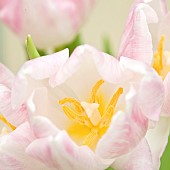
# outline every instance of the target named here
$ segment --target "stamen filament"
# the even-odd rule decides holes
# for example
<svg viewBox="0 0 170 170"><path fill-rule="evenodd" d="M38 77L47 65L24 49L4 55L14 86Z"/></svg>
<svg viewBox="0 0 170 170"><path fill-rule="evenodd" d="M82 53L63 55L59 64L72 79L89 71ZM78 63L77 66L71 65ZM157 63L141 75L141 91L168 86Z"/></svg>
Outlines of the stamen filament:
<svg viewBox="0 0 170 170"><path fill-rule="evenodd" d="M94 86L92 89L90 98L89 102L91 103L95 103L96 95L98 90L104 82L104 80L99 80Z"/></svg>
<svg viewBox="0 0 170 170"><path fill-rule="evenodd" d="M75 121L80 124L85 125L89 127L91 127L91 124L87 116L85 115L81 115L67 106L63 106L62 108L64 113L65 113L68 118L74 121Z"/></svg>
<svg viewBox="0 0 170 170"><path fill-rule="evenodd" d="M82 146L83 145L85 145L91 148L92 148L94 144L98 139L99 136L97 131L96 130L92 130L92 132L90 132L83 142Z"/></svg>
<svg viewBox="0 0 170 170"><path fill-rule="evenodd" d="M70 103L74 104L76 111L80 112L84 112L84 110L80 103L80 102L75 99L71 98L65 98L61 100L60 99L59 104L62 105L66 103Z"/></svg>
<svg viewBox="0 0 170 170"><path fill-rule="evenodd" d="M157 72L160 76L161 74L161 72L163 68L163 51L165 38L166 37L162 36L158 45L158 47L157 51L154 55L153 67Z"/></svg>
<svg viewBox="0 0 170 170"><path fill-rule="evenodd" d="M15 130L17 128L11 124L1 115L0 116L0 120L6 124L7 126L11 128L11 130Z"/></svg>

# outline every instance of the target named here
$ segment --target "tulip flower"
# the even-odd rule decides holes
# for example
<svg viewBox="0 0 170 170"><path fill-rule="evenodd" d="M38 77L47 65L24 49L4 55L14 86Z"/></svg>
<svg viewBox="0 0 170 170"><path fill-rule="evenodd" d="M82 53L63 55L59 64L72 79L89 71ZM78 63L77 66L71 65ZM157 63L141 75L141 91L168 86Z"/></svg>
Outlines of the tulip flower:
<svg viewBox="0 0 170 170"><path fill-rule="evenodd" d="M134 30L132 26L134 23L130 21L134 20L135 16L133 16L134 11L136 10L136 5L137 7L140 3L144 3L151 6L157 12L158 16L158 22L153 24L154 23L149 23L150 32L150 36L151 34L153 40L154 54L153 56L141 55L134 55L125 55L128 57L151 65L156 71L161 78L163 82L165 91L165 94L163 106L161 112L161 118L155 129L150 133L149 131L147 135L149 144L151 147L151 152L155 155L153 159L154 163L154 170L158 170L160 166L160 159L167 144L168 140L169 133L170 127L170 116L169 118L170 112L170 94L169 90L170 80L170 56L169 52L163 50L167 47L167 44L164 45L165 38L167 38L169 34L169 27L170 25L168 21L169 15L167 11L166 4L164 0L155 0L151 1L139 0L134 3L134 4L130 13L131 15L130 15L127 23L129 27L133 29L130 30L136 33L132 35L135 38L130 39L125 42L123 38L122 37L121 43L123 48L120 48L120 53L126 53L127 48L126 44L132 48L134 48L133 54L137 50L139 49L135 47L140 44L136 41L135 37L139 37L138 35L138 31ZM129 34L130 33L125 30L123 37ZM158 37L160 37L160 39L159 44L158 41ZM158 47L156 49L156 44L158 44ZM135 40L135 43L132 41L131 40ZM144 39L145 37L140 37L142 38ZM159 36L162 35L163 33L163 36ZM142 47L145 48L145 46Z"/></svg>
<svg viewBox="0 0 170 170"><path fill-rule="evenodd" d="M117 167L120 157L128 154L130 160L135 154L135 159L141 159L152 167L152 156L150 153L150 149L145 138L146 133L149 127L149 122L158 121L164 92L162 81L151 67L136 61L123 57L119 61L113 57L100 52L89 46L85 45L77 48L73 53L70 58L67 50L51 55L34 59L27 62L21 68L15 81L12 93L12 104L14 108L20 105L28 98L27 103L28 116L29 123L24 123L10 134L3 137L0 149L1 161L0 163L1 167L11 167L8 161L12 159L15 163L15 166L21 168L25 166L31 169L33 165L31 163L32 159L42 165L38 168L45 166L49 168L64 169L80 169L103 170L115 162ZM12 115L7 115L9 120L14 123L19 121L15 117L12 121ZM141 149L143 150L143 156L137 157ZM15 155L16 148L18 150ZM132 163L136 163L133 159ZM30 90L32 92L30 97Z"/></svg>
<svg viewBox="0 0 170 170"><path fill-rule="evenodd" d="M159 126L159 121L164 95L164 87L161 79L152 67L146 64L129 58L128 54L134 57L145 55L152 57L152 51L151 36L147 37L149 34L147 27L146 17L152 22L156 20L154 11L147 5L143 4L138 4L133 15L137 17L133 22L132 28L136 31L131 32L131 36L124 37L127 46L126 51L122 53L119 60L105 53L99 51L88 45L81 46L77 47L70 57L67 49L57 53L27 61L21 68L15 77L5 66L1 65L0 92L0 110L2 114L1 120L6 120L7 126L11 125L17 127L12 132L0 138L0 166L4 169L34 169L89 170L103 170L111 166L117 170L127 169L130 170L152 170L155 165L152 161L157 154L150 150L155 146L150 146L150 137L148 134L160 136L150 127ZM134 49L132 44L127 41L134 34L137 44L135 53L132 52ZM149 12L151 15L145 15L145 12ZM146 49L142 47L147 43ZM127 28L127 33L132 29ZM141 39L141 34L146 37Z"/></svg>
<svg viewBox="0 0 170 170"><path fill-rule="evenodd" d="M94 4L94 0L48 0L49 1L43 0L25 0L27 1L19 0L1 0L0 5L0 19L13 31L24 41L28 34L31 34L34 40L37 47L40 48L51 48L66 44L70 42L79 32L80 28Z"/></svg>

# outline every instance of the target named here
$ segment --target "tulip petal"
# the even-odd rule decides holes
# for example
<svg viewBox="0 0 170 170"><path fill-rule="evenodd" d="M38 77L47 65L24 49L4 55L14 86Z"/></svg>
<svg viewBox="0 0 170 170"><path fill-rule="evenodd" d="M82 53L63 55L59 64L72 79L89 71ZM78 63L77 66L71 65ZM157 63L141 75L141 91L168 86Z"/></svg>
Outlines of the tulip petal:
<svg viewBox="0 0 170 170"><path fill-rule="evenodd" d="M14 76L12 72L6 68L3 64L0 63L0 84L2 84L9 88L11 88L12 84L14 80Z"/></svg>
<svg viewBox="0 0 170 170"><path fill-rule="evenodd" d="M24 101L24 100L28 98L27 94L34 88L40 86L45 85L45 81L42 81L54 75L67 60L69 56L69 54L68 49L67 49L60 52L50 55L34 59L29 61L24 64L18 73L18 74L14 83L14 86L12 90L12 106L15 107L20 106ZM35 82L35 80L43 80L38 82L40 83Z"/></svg>
<svg viewBox="0 0 170 170"><path fill-rule="evenodd" d="M162 116L159 121L153 129L150 129L147 133L146 138L151 149L152 157L154 165L154 170L159 170L160 166L160 160L163 153L167 144L168 140L169 133L170 129L170 118L164 117Z"/></svg>
<svg viewBox="0 0 170 170"><path fill-rule="evenodd" d="M27 109L25 104L23 103L19 108L15 109L12 108L11 103L11 90L5 86L1 85L0 86L0 111L3 115L12 125L17 126L24 122L28 120Z"/></svg>
<svg viewBox="0 0 170 170"><path fill-rule="evenodd" d="M164 97L164 87L161 78L154 79L153 75L149 76L151 77L148 76L144 78L143 79L140 86L139 91L139 104L141 105L141 109L147 118L153 121L158 121L160 116L161 111Z"/></svg>
<svg viewBox="0 0 170 170"><path fill-rule="evenodd" d="M143 116L143 114L140 109L139 106L134 103L136 97L133 97L133 99L130 99L132 103L129 103L128 107L129 112L125 113L120 111L113 117L111 124L108 130L107 131L99 141L97 145L96 152L99 156L105 159L113 159L116 157L120 156L129 152L136 146L145 135L148 127L148 123L147 119Z"/></svg>
<svg viewBox="0 0 170 170"><path fill-rule="evenodd" d="M1 3L0 1L0 19L4 21L4 23L11 27L14 31L18 33L21 29L22 25L21 12L21 8L22 2L16 1L14 1L6 0L6 2L2 1Z"/></svg>
<svg viewBox="0 0 170 170"><path fill-rule="evenodd" d="M38 138L44 138L50 136L56 136L59 131L54 124L51 123L50 120L45 117L39 116L35 116L37 117L32 117L30 120L30 125L34 134L35 137Z"/></svg>
<svg viewBox="0 0 170 170"><path fill-rule="evenodd" d="M165 96L162 110L162 114L166 116L170 116L170 89L169 91L170 83L170 74L169 72L164 81L165 92Z"/></svg>
<svg viewBox="0 0 170 170"><path fill-rule="evenodd" d="M34 140L34 137L31 131L28 123L25 123L20 126L14 131L7 135L0 138L0 165L1 169L6 170L11 170L9 169L18 170L32 170L43 169L50 170L45 165L38 161L32 158L28 155L25 153L25 149L28 144L33 140Z"/></svg>
<svg viewBox="0 0 170 170"><path fill-rule="evenodd" d="M137 5L136 5L132 12L130 14L127 24L126 29L123 34L120 46L118 58L120 58L122 56L128 57L132 59L138 60L151 65L153 53L152 48L152 41L150 33L148 27L147 22L157 22L157 18L156 14L153 9L146 4L141 3Z"/></svg>
<svg viewBox="0 0 170 170"><path fill-rule="evenodd" d="M33 157L45 163L50 167L57 168L59 168L63 170L80 170L78 169L85 170L101 170L105 169L110 165L104 163L95 155L93 151L91 151L88 147L84 146L79 147L75 144L67 134L65 131L61 131L55 138L45 138L36 140L31 144L29 145L27 149L27 153Z"/></svg>
<svg viewBox="0 0 170 170"><path fill-rule="evenodd" d="M152 170L156 170L153 167L152 159L152 155L148 144L146 140L147 139L143 139L139 145L130 153L115 160L115 161L112 166L114 169L119 170Z"/></svg>

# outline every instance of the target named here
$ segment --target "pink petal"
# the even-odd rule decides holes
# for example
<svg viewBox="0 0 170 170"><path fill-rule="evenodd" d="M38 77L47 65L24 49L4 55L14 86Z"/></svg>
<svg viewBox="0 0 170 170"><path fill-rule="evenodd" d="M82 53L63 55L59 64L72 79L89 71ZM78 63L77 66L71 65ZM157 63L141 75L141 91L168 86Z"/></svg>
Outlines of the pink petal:
<svg viewBox="0 0 170 170"><path fill-rule="evenodd" d="M119 111L113 118L110 126L106 133L103 136L99 141L96 149L96 153L101 157L105 159L113 159L116 157L120 156L129 152L138 144L145 135L148 127L148 122L146 118L143 115L138 105L135 104L136 97L131 96L127 101L129 102L128 107L127 113ZM128 95L133 95L132 93Z"/></svg>
<svg viewBox="0 0 170 170"><path fill-rule="evenodd" d="M9 88L11 88L12 84L14 80L14 76L12 72L6 68L3 64L0 63L0 84L2 84Z"/></svg>
<svg viewBox="0 0 170 170"><path fill-rule="evenodd" d="M115 160L115 161L112 166L114 169L119 170L156 170L153 167L152 159L152 155L148 144L146 140L147 139L143 139L139 145L130 153Z"/></svg>
<svg viewBox="0 0 170 170"><path fill-rule="evenodd" d="M150 75L150 77L148 76L143 79L140 86L139 91L139 104L141 105L141 109L147 118L153 121L158 121L160 116L161 111L164 97L164 87L162 81L162 79L157 77L154 78L154 75Z"/></svg>
<svg viewBox="0 0 170 170"><path fill-rule="evenodd" d="M36 80L43 80L49 78L54 75L67 60L69 56L69 54L68 49L67 49L60 52L50 55L34 59L29 61L24 64L18 73L18 74L14 83L14 86L12 90L12 103L13 107L15 107L19 106L27 99L31 92L33 88L40 86L45 85L45 82L43 81L39 81L39 82Z"/></svg>
<svg viewBox="0 0 170 170"><path fill-rule="evenodd" d="M0 148L0 168L4 170L32 170L43 169L50 170L45 165L38 161L32 158L28 155L25 153L25 149L30 142L34 140L34 137L31 131L28 123L24 123L16 129L16 130L5 136L1 137Z"/></svg>
<svg viewBox="0 0 170 170"><path fill-rule="evenodd" d="M163 106L162 110L162 114L168 116L170 116L170 89L169 91L170 83L170 74L169 72L164 81L165 95Z"/></svg>
<svg viewBox="0 0 170 170"><path fill-rule="evenodd" d="M126 29L123 34L122 39L120 45L119 53L118 58L119 58L122 56L128 57L132 59L138 60L146 63L151 64L152 60L153 53L152 50L152 41L150 33L148 27L147 22L157 22L157 18L156 14L153 10L152 8L145 4L141 4L143 3L136 5L130 14L126 27L125 26Z"/></svg>
<svg viewBox="0 0 170 170"><path fill-rule="evenodd" d="M0 85L0 108L1 112L4 116L12 125L17 126L24 122L28 120L27 109L25 104L22 104L19 108L15 109L12 108L11 103L11 90L6 87L7 86Z"/></svg>
<svg viewBox="0 0 170 170"><path fill-rule="evenodd" d="M39 116L47 117L50 120L59 128L62 129L66 127L68 123L68 119L67 118L63 112L61 106L59 106L58 101L59 100L58 96L60 92L61 91L57 91L56 94L54 89L48 89L48 91L46 87L43 87L39 88L35 88L32 93L27 102L27 108L29 113L29 117L31 121L33 120L34 121L34 117ZM53 130L52 135L57 132L57 129L51 124L50 126ZM39 134L40 136L45 134L40 130L40 133L42 133L42 134ZM47 134L49 129L45 129L47 130ZM34 122L40 124L39 123L41 122ZM37 121L40 119L36 119ZM48 122L45 123L49 124ZM67 98L69 96L68 94ZM36 130L35 133L37 133ZM40 121L42 121L41 119ZM44 119L43 121L45 121ZM45 131L44 133L46 133Z"/></svg>
<svg viewBox="0 0 170 170"><path fill-rule="evenodd" d="M65 170L80 170L78 169L85 170L101 170L105 169L110 165L108 164L104 164L88 147L84 146L79 147L75 144L67 134L65 131L62 131L54 138L39 139L34 141L33 143L29 145L27 149L27 153L37 159L43 162L50 167L57 168Z"/></svg>
<svg viewBox="0 0 170 170"><path fill-rule="evenodd" d="M1 2L0 3L0 19L4 21L3 22L12 28L13 30L14 31L18 33L21 31L22 23L22 17L21 10L22 2L17 0L13 1L7 0L6 1L5 3L4 0Z"/></svg>
<svg viewBox="0 0 170 170"><path fill-rule="evenodd" d="M170 129L170 118L164 117L162 116L159 121L156 125L155 128L151 129L147 132L146 138L151 149L152 157L154 166L154 170L158 170L160 167L160 160L163 153L167 144L168 140L169 133Z"/></svg>
<svg viewBox="0 0 170 170"><path fill-rule="evenodd" d="M103 53L88 45L81 45L75 49L71 56L58 73L51 80L51 85L54 87L61 84L67 80L67 79L71 79L72 77L76 77L75 79L77 80L75 84L74 83L75 88L77 83L80 89L80 83L83 84L83 82L87 84L87 88L88 86L86 78L87 76L90 83L92 79L93 80L93 84L99 79L101 79L101 77L105 80L109 82L115 82L117 83L124 82L128 79L129 79L130 74L127 69L124 68L118 60L111 56L107 54ZM73 87L73 80L69 82L69 86ZM125 79L122 79L123 74ZM82 76L84 77L82 80ZM91 75L90 77L88 76Z"/></svg>
<svg viewBox="0 0 170 170"><path fill-rule="evenodd" d="M30 125L34 134L35 137L38 138L44 138L50 136L56 136L59 131L54 124L51 123L50 120L45 117L35 116L37 117L32 117L30 121Z"/></svg>

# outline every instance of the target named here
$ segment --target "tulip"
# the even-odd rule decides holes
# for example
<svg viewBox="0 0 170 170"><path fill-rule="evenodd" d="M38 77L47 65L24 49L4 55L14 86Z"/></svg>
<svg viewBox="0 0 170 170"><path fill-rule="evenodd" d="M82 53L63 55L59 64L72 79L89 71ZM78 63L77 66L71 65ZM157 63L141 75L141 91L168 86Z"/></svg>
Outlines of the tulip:
<svg viewBox="0 0 170 170"><path fill-rule="evenodd" d="M144 54L151 58L152 54L151 36L147 37L149 34L147 27L146 17L150 17L155 21L155 13L148 5L142 4L138 4L134 13L136 17L131 28L135 30L131 36L135 36L137 44L135 54L131 52L135 49L132 44L125 40L130 38L130 36L124 37L127 47L126 51L121 54L120 60L99 51L89 45L85 45L77 47L70 57L67 49L57 53L27 61L18 72L16 77L3 65L0 66L1 72L0 85L0 110L6 120L6 124L11 123L16 129L7 135L0 137L0 166L4 169L33 169L90 170L103 170L110 166L119 170L125 169L130 170L152 170L156 165L152 160L157 154L151 151L150 140L147 134L150 133L159 138L159 133L155 134L153 127L159 125L159 121L164 95L164 87L161 79L157 74L154 69L147 64L129 58L128 54L140 56ZM134 33L140 34L148 38L142 38ZM146 10L151 15L144 16ZM147 43L147 48L143 48L143 44Z"/></svg>
<svg viewBox="0 0 170 170"><path fill-rule="evenodd" d="M24 123L19 126L10 134L2 138L1 149L0 153L1 157L1 167L11 167L8 161L14 159L16 167L25 167L32 169L33 164L31 164L32 159L37 162L41 162L39 169L43 168L42 164L49 168L64 169L103 170L115 162L116 166L120 160L119 157L129 154L129 159L135 155L135 159L141 159L141 155L138 155L142 147L143 151L142 160L152 167L152 156L149 151L149 147L145 137L149 127L149 122L158 121L164 92L163 85L160 79L152 68L139 62L123 57L119 61L111 56L100 52L89 46L85 45L77 48L73 53L70 58L67 50L51 55L34 59L27 62L23 65L16 78L12 92L12 103L13 107L23 105L24 101L28 98L27 103L28 117L29 123ZM15 116L6 113L8 119L14 124L18 125L17 112ZM3 101L7 100L5 95ZM15 154L16 148L19 151ZM136 162L132 160L130 161L135 164ZM4 166L4 156L6 163ZM15 160L12 156L15 155ZM32 92L30 97L30 90Z"/></svg>
<svg viewBox="0 0 170 170"><path fill-rule="evenodd" d="M94 0L47 0L49 1L43 0L15 0L9 1L5 0L1 0L0 5L0 19L13 31L24 41L28 34L31 34L34 40L37 47L40 48L51 48L66 44L70 42L75 36L79 31L82 24L86 18L91 9L94 4Z"/></svg>
<svg viewBox="0 0 170 170"><path fill-rule="evenodd" d="M154 68L157 73L161 78L164 85L165 93L165 95L162 109L161 110L161 118L155 129L150 132L147 133L148 142L151 148L151 152L153 153L154 170L158 170L160 166L160 159L164 151L168 141L169 132L170 128L170 116L169 118L170 112L170 94L169 90L170 82L170 56L169 52L163 50L165 49L167 45L166 43L164 48L164 45L165 37L167 38L169 34L169 30L170 22L168 22L169 14L167 10L166 4L164 0L155 0L151 1L143 0L137 0L132 7L130 14L133 14L136 9L136 4L137 6L141 3L145 3L145 5L150 5L157 12L158 16L158 22L153 24L154 23L149 23L150 32L150 36L152 36L153 41L153 45L155 54L151 56L147 57L147 55L139 56L141 55L125 55L128 57L136 60L141 61L150 65ZM132 38L129 40L127 39L126 43L122 37L121 43L123 48L120 48L120 53L125 53L126 51L126 44L128 44L128 46L133 46L130 48L134 48L133 54L139 49L135 47L139 44L132 41L131 40L131 39L136 42L136 39ZM130 21L133 21L135 17L136 16L130 15L127 23L129 27L129 28L133 28L132 26L134 23ZM163 34L165 36L161 36L159 43L158 42L158 38L159 36ZM125 30L123 37L128 34L126 30ZM132 36L134 37L138 35L138 31ZM158 47L157 49L156 47L157 42L158 43ZM142 39L146 38L141 36ZM144 45L143 48L147 48ZM136 31L131 29L131 30L135 32ZM147 43L146 46L148 45Z"/></svg>

